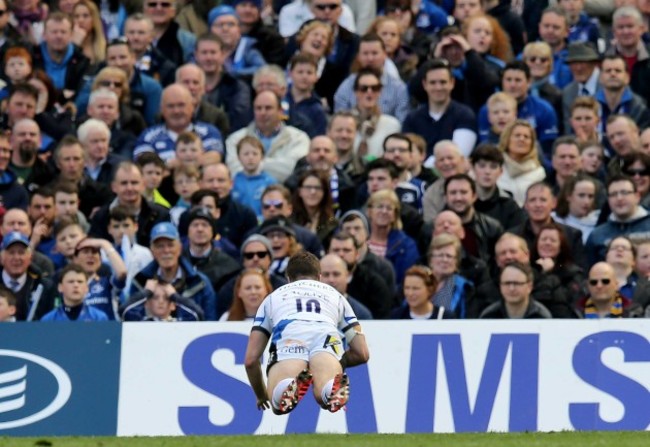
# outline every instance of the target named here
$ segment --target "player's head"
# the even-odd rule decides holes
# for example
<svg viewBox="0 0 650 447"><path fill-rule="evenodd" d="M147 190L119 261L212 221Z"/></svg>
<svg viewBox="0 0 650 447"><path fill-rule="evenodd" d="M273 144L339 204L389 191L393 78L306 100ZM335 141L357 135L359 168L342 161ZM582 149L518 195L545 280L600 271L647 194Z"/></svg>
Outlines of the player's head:
<svg viewBox="0 0 650 447"><path fill-rule="evenodd" d="M292 256L289 260L286 271L286 275L290 282L292 282L303 279L307 279L320 280L320 263L317 257L310 253L305 251L302 251Z"/></svg>

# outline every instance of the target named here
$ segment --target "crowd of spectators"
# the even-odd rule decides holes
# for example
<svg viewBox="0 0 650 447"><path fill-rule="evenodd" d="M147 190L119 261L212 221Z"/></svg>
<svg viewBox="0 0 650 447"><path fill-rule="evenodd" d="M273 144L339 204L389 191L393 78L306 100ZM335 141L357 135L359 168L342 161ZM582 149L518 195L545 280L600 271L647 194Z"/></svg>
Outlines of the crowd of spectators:
<svg viewBox="0 0 650 447"><path fill-rule="evenodd" d="M265 296L284 283L288 258L304 249L321 258L322 280L345 296L361 319L570 318L650 317L650 0L0 0L0 321L216 321L252 319Z"/></svg>

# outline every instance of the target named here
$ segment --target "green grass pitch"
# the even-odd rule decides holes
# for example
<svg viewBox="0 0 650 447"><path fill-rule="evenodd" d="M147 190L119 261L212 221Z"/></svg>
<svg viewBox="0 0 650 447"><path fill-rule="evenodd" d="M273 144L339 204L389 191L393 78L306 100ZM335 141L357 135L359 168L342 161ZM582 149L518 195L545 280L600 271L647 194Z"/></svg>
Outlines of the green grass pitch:
<svg viewBox="0 0 650 447"><path fill-rule="evenodd" d="M603 446L628 447L647 447L650 443L650 432L559 432L557 433L528 433L506 434L497 433L477 434L419 434L397 435L379 434L329 435L325 434L311 435L262 436L146 437L127 438L107 437L62 437L18 438L0 437L0 446L7 447L334 447L338 446L351 447L535 447L599 447Z"/></svg>

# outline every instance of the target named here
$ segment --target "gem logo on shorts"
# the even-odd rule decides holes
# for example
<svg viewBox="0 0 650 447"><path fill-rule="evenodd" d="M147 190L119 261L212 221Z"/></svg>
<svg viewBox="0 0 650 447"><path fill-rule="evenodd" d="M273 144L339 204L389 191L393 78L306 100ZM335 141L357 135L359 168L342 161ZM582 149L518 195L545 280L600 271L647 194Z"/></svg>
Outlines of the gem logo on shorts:
<svg viewBox="0 0 650 447"><path fill-rule="evenodd" d="M289 354L303 354L307 353L307 349L300 341L296 340L287 340L283 345L279 352Z"/></svg>
<svg viewBox="0 0 650 447"><path fill-rule="evenodd" d="M330 335L328 335L323 346L323 348L327 348L328 347L332 349L336 355L340 356L343 354L342 349L342 345L341 341L338 337Z"/></svg>
<svg viewBox="0 0 650 447"><path fill-rule="evenodd" d="M69 375L57 364L43 357L25 352L13 350L0 350L0 430L21 427L40 421L56 413L67 403L71 395L72 387Z"/></svg>

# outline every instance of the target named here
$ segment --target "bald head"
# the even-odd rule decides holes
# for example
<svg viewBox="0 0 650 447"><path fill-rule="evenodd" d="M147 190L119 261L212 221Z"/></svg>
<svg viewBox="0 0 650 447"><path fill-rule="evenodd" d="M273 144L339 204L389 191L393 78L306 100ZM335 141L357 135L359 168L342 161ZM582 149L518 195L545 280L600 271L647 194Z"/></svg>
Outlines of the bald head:
<svg viewBox="0 0 650 447"><path fill-rule="evenodd" d="M194 107L192 95L186 86L178 83L170 85L163 90L161 102L161 112L166 125L170 129L175 132L180 133L188 127L192 118Z"/></svg>
<svg viewBox="0 0 650 447"><path fill-rule="evenodd" d="M27 212L18 208L11 208L5 212L0 228L0 232L3 236L12 231L17 231L28 237L30 237L32 231L32 227Z"/></svg>
<svg viewBox="0 0 650 447"><path fill-rule="evenodd" d="M282 111L279 97L274 93L270 91L263 91L258 93L254 101L254 118L256 127L265 135L273 133L280 124L282 117Z"/></svg>
<svg viewBox="0 0 650 447"><path fill-rule="evenodd" d="M607 303L614 300L618 290L618 284L615 272L612 266L604 262L597 262L589 271L588 288L591 299L597 304L602 303Z"/></svg>
<svg viewBox="0 0 650 447"><path fill-rule="evenodd" d="M185 86L189 91L192 96L193 104L195 107L201 100L205 92L205 74L202 69L195 64L189 63L178 68L176 72L176 82Z"/></svg>
<svg viewBox="0 0 650 447"><path fill-rule="evenodd" d="M446 210L438 214L434 222L434 236L445 233L455 235L461 240L463 240L465 236L465 231L460 218L454 211Z"/></svg>
<svg viewBox="0 0 650 447"><path fill-rule="evenodd" d="M495 254L498 267L502 268L507 264L515 261L523 263L530 263L530 257L527 243L524 239L512 233L505 233L500 237L495 246Z"/></svg>
<svg viewBox="0 0 650 447"><path fill-rule="evenodd" d="M349 276L349 272L346 263L342 258L335 254L327 254L320 260L321 272L321 281L335 288L341 294L345 295Z"/></svg>

